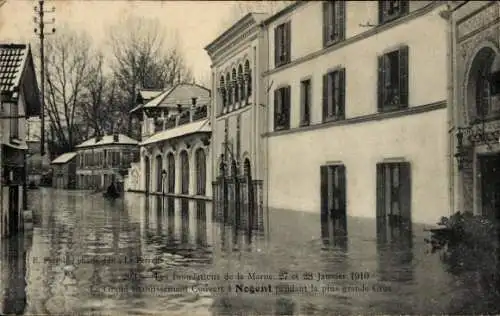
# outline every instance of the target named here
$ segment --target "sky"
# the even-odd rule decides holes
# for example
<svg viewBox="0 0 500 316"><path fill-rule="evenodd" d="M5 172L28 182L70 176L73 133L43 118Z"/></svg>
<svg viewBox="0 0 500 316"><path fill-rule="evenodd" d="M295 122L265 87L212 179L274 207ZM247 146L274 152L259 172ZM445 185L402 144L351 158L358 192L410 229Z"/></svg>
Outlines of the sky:
<svg viewBox="0 0 500 316"><path fill-rule="evenodd" d="M148 1L104 0L95 1L81 0L58 0L56 1L45 1L45 7L49 9L55 6L55 12L45 14L47 22L55 17L55 27L68 25L76 31L83 30L101 47L107 47L107 31L109 27L130 14L158 19L167 32L171 34L176 30L180 41L180 46L187 64L191 68L197 82L208 83L210 76L210 59L203 48L221 34L230 19L234 20L239 17L232 17L236 3L231 1L168 1L152 0ZM36 26L34 22L34 7L39 1L23 0L7 0L0 8L0 42L5 43L39 41L33 30ZM45 40L50 41L50 36Z"/></svg>

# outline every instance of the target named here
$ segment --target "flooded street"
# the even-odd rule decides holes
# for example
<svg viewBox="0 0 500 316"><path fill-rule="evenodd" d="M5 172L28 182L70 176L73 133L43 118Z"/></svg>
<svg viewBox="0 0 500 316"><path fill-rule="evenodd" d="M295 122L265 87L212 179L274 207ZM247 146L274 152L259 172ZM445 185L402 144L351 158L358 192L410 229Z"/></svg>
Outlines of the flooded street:
<svg viewBox="0 0 500 316"><path fill-rule="evenodd" d="M340 245L324 244L320 239L319 215L282 211L268 212L266 230L258 232L239 232L212 221L212 207L210 202L184 201L127 193L125 198L112 202L89 192L41 189L30 192L35 211L34 233L5 240L2 245L0 289L0 310L4 314L51 314L80 313L150 315L189 315L246 314L279 315L302 314L306 315L388 313L451 313L459 310L470 295L470 287L444 271L437 255L427 254L423 228L415 228L412 246L390 243L383 246L373 238L375 227L372 220L348 219L349 239Z"/></svg>

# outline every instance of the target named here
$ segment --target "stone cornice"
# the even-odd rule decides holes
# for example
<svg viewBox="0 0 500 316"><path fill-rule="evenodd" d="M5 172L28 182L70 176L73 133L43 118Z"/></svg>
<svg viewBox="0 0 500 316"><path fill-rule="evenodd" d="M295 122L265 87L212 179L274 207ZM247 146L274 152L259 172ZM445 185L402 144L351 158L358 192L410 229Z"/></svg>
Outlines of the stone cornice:
<svg viewBox="0 0 500 316"><path fill-rule="evenodd" d="M251 40L255 39L260 30L260 26L254 25L244 30L237 36L231 39L228 39L226 43L215 51L211 57L213 63L212 67L217 68L221 63L223 61L241 46L246 44L250 44Z"/></svg>
<svg viewBox="0 0 500 316"><path fill-rule="evenodd" d="M227 46L228 42L233 42L233 38L239 33L253 25L256 25L256 22L253 17L252 13L249 13L241 19L228 29L221 35L208 45L205 48L205 49L211 58L214 59L214 55L216 55L217 51Z"/></svg>

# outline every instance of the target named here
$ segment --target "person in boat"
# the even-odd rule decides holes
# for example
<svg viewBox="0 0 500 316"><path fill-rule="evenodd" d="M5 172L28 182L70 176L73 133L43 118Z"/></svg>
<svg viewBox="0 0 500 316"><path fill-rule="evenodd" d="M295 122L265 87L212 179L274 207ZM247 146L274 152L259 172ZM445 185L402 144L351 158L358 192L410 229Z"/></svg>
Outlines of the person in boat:
<svg viewBox="0 0 500 316"><path fill-rule="evenodd" d="M116 198L120 195L114 181L113 180L109 186L108 186L106 194L107 197Z"/></svg>

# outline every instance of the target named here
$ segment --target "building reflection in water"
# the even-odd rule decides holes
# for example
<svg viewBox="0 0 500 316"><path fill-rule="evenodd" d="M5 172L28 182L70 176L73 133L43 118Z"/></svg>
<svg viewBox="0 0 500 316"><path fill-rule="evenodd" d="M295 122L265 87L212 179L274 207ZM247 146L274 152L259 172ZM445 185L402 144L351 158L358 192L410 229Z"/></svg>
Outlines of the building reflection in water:
<svg viewBox="0 0 500 316"><path fill-rule="evenodd" d="M26 267L27 253L31 247L32 237L22 233L2 241L1 255L2 253L1 264L2 279L1 289L3 293L2 306L0 310L4 314L11 314L20 315L24 313L27 306L26 283Z"/></svg>
<svg viewBox="0 0 500 316"><path fill-rule="evenodd" d="M412 281L414 277L413 272L413 242L412 225L411 220L384 218L377 220L377 242L378 264L378 268L380 276L380 281L392 281L401 282Z"/></svg>

